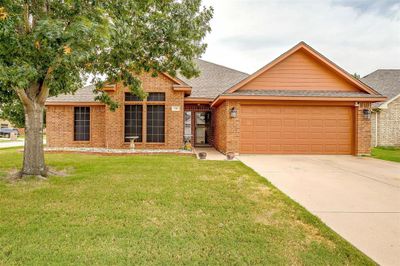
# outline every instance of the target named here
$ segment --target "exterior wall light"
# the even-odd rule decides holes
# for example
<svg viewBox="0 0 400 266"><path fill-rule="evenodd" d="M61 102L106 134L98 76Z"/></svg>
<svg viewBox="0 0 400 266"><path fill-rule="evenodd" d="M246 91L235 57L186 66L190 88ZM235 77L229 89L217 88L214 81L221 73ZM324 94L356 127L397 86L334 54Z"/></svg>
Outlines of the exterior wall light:
<svg viewBox="0 0 400 266"><path fill-rule="evenodd" d="M232 118L236 118L237 116L237 109L234 107L232 107L230 111L230 117Z"/></svg>
<svg viewBox="0 0 400 266"><path fill-rule="evenodd" d="M371 111L368 109L363 109L363 115L365 119L370 120L371 118Z"/></svg>

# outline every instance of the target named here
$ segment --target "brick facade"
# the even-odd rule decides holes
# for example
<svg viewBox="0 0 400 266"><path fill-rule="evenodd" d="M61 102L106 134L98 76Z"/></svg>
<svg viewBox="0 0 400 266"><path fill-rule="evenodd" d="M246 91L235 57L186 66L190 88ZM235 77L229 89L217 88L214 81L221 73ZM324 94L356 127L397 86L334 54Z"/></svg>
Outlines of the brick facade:
<svg viewBox="0 0 400 266"><path fill-rule="evenodd" d="M366 155L370 154L371 148L371 118L369 119L364 116L363 111L365 109L371 110L371 104L369 103L360 103L359 107L357 109L357 117L356 121L357 125L357 132L356 137L357 135L356 144L357 142L355 154L359 155Z"/></svg>
<svg viewBox="0 0 400 266"><path fill-rule="evenodd" d="M212 109L207 105L188 105L184 106L184 98L183 92L176 92L171 89L172 83L168 78L162 76L155 79L149 77L143 79L143 86L147 92L166 92L165 113L165 143L146 143L146 123L143 123L143 143L137 143L137 148L177 149L182 147L183 143L183 134L184 130L183 115L183 111L192 111L192 132L194 132L194 113L197 111L212 111L212 116L211 123L212 139L210 142L215 148L224 153L231 152L238 154L240 150L240 120L241 106L239 101L227 100L217 107ZM121 103L121 107L112 113L105 105L91 105L91 126L90 141L73 141L73 119L74 105L68 105L64 106L56 105L51 105L47 107L47 142L49 147L96 147L119 148L129 148L129 143L124 142L124 94L126 89L117 87L116 92L110 92L111 97ZM361 103L356 109L357 115L355 121L357 125L355 154L370 154L371 132L371 120L366 118L363 113L363 109L371 109L370 103ZM238 114L237 118L231 118L230 114L233 107L236 109ZM143 121L146 121L146 103L143 106ZM180 106L180 111L172 111L172 106Z"/></svg>
<svg viewBox="0 0 400 266"><path fill-rule="evenodd" d="M227 132L227 122L228 118L227 109L227 102L225 102L221 104L221 105L214 109L213 116L213 120L214 136L214 147L218 150L226 154L227 148L226 136Z"/></svg>
<svg viewBox="0 0 400 266"><path fill-rule="evenodd" d="M105 105L92 105L90 108L90 141L74 141L74 106L47 106L46 125L47 147L104 147L105 143L105 126L104 122L105 116Z"/></svg>
<svg viewBox="0 0 400 266"><path fill-rule="evenodd" d="M125 142L124 135L125 93L129 90L121 85L123 84L117 84L115 91L109 91L109 94L112 99L120 103L120 107L114 112L110 111L109 108L103 105L91 105L91 127L90 140L85 142L77 142L73 140L73 118L74 106L88 106L84 104L52 105L47 105L47 142L49 147L102 147L119 149L120 148L129 148L129 143ZM148 143L146 140L146 123L147 105L152 104L146 101L140 102L136 102L133 104L143 104L143 141L135 146L138 148L171 149L177 149L183 147L183 123L184 95L184 91L173 91L174 82L164 75L161 74L155 78L150 75L143 75L141 78L143 89L147 92L164 92L166 100L163 104L165 104L165 143ZM179 110L172 110L172 107Z"/></svg>
<svg viewBox="0 0 400 266"><path fill-rule="evenodd" d="M239 153L240 135L240 118L239 120L240 112L240 105L238 101L226 101L215 109L213 118L215 131L215 137L214 146L220 151L224 153L230 152ZM233 107L238 111L238 117L234 118L231 118L230 113Z"/></svg>
<svg viewBox="0 0 400 266"><path fill-rule="evenodd" d="M380 109L372 114L371 123L372 121L372 146L395 146L400 147L400 98L398 98L392 102L388 104L388 109Z"/></svg>

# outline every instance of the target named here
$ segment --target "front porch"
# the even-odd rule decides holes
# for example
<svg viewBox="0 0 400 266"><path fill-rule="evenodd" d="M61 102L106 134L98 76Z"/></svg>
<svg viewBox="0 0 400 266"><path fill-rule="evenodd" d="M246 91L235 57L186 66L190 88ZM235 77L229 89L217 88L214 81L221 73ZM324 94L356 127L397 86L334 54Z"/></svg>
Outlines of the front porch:
<svg viewBox="0 0 400 266"><path fill-rule="evenodd" d="M185 142L189 141L193 147L201 147L205 148L213 146L214 134L213 136L212 110L209 104L185 104L184 111L184 136Z"/></svg>

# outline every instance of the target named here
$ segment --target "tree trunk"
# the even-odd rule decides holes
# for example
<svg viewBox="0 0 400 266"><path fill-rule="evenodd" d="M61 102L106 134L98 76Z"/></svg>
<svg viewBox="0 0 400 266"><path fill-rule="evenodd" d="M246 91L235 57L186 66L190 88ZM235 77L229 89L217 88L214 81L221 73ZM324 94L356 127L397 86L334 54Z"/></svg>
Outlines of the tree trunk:
<svg viewBox="0 0 400 266"><path fill-rule="evenodd" d="M32 175L39 176L47 176L47 168L45 164L44 156L43 143L43 118L44 104L40 104L36 102L30 106L25 108L25 139L24 150L23 167L21 173L22 176Z"/></svg>

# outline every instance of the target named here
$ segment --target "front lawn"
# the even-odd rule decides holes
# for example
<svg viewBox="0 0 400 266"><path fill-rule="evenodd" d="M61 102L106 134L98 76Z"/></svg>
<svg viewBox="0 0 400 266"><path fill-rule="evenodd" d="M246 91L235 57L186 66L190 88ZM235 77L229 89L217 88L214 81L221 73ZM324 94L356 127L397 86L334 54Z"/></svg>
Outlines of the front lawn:
<svg viewBox="0 0 400 266"><path fill-rule="evenodd" d="M375 158L391 161L398 162L400 162L400 148L388 147L377 147L372 149L371 155Z"/></svg>
<svg viewBox="0 0 400 266"><path fill-rule="evenodd" d="M213 264L346 265L365 265L374 264L371 260L353 247L308 212L240 162L200 161L192 157L176 156L109 156L52 154L46 156L49 164L59 170L66 170L70 175L63 177L52 177L45 181L33 179L18 182L0 181L0 265L20 264L39 265L48 264L99 265L120 264ZM21 154L15 149L2 149L0 153L0 175L4 178L7 172L20 166Z"/></svg>

